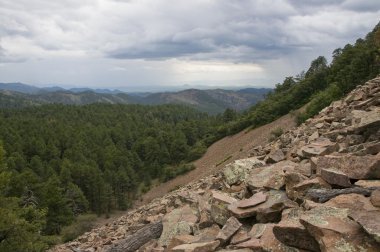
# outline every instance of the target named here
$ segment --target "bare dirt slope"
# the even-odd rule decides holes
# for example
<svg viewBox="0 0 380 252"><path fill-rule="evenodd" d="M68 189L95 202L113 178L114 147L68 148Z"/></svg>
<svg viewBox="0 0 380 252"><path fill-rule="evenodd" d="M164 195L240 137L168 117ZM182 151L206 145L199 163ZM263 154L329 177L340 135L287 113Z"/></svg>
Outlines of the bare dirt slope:
<svg viewBox="0 0 380 252"><path fill-rule="evenodd" d="M143 195L142 199L135 203L136 207L147 203L156 198L161 197L180 186L182 186L210 174L218 169L223 168L226 164L238 159L245 158L248 156L253 147L266 144L270 135L271 131L279 127L286 131L296 126L295 119L293 115L288 114L271 123L249 131L243 131L231 136L226 137L216 142L210 146L204 156L194 162L196 168L188 173L177 177L165 183L159 185L153 188L145 194Z"/></svg>

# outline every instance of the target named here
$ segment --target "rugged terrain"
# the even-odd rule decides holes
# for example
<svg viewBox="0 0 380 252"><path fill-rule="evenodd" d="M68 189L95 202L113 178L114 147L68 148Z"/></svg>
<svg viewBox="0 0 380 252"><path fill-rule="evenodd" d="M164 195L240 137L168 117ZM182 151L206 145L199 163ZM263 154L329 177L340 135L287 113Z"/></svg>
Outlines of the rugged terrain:
<svg viewBox="0 0 380 252"><path fill-rule="evenodd" d="M55 247L53 251L218 251L380 251L380 76L357 88L342 100L336 101L299 127L286 132L276 140L265 145L251 147L249 157L236 160L210 175L182 187L129 212L112 223L95 229L68 243Z"/></svg>
<svg viewBox="0 0 380 252"><path fill-rule="evenodd" d="M0 107L21 107L53 103L81 105L95 103L122 104L147 104L151 105L168 104L180 104L192 107L201 111L213 114L222 113L228 108L240 111L246 109L262 100L271 89L265 88L250 88L234 91L236 90L213 89L207 90L191 89L175 92L169 92L149 93L141 96L139 95L125 93L119 90L97 89L82 88L64 89L59 87L41 88L20 83L0 83Z"/></svg>

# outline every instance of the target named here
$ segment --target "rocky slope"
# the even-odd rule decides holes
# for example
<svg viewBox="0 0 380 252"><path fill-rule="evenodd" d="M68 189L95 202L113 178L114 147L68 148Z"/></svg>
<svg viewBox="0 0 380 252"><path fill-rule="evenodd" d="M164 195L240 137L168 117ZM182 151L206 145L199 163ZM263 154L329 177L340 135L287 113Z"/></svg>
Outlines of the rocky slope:
<svg viewBox="0 0 380 252"><path fill-rule="evenodd" d="M357 88L345 98L332 104L315 117L307 121L298 128L285 132L279 139L264 146L257 146L252 150L251 157L235 161L214 174L187 185L128 213L111 224L92 230L72 242L55 247L51 251L214 251L380 251L380 76Z"/></svg>

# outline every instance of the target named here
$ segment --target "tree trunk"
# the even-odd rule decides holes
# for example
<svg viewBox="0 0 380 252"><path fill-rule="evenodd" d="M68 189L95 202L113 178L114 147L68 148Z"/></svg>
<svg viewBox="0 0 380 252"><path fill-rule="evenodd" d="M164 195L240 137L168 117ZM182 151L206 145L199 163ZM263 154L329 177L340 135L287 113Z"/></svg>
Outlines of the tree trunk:
<svg viewBox="0 0 380 252"><path fill-rule="evenodd" d="M135 233L120 241L105 252L130 252L135 251L148 242L153 239L156 239L160 237L163 229L162 221L155 223L146 225L137 231Z"/></svg>

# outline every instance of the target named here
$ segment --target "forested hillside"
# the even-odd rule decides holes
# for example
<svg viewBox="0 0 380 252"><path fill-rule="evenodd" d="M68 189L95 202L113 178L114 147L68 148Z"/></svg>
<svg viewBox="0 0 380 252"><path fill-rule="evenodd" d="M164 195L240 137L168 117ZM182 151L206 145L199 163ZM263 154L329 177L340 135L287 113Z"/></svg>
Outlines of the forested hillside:
<svg viewBox="0 0 380 252"><path fill-rule="evenodd" d="M380 72L380 23L363 39L358 39L354 45L348 44L342 48L334 50L331 64L328 64L326 58L321 56L312 61L308 70L302 72L296 76L286 77L282 83L278 83L273 91L269 93L264 101L260 102L252 107L237 120L231 121L228 125L224 125L219 128L219 135L232 134L249 127L253 128L270 122L277 118L301 107L308 103L306 111L298 116L299 123L314 115L333 101L339 99L359 85L377 76Z"/></svg>
<svg viewBox="0 0 380 252"><path fill-rule="evenodd" d="M0 249L3 244L2 239L14 245L22 239L30 239L30 244L23 242L23 246L38 244L44 245L37 230L41 230L42 235L59 234L63 226L72 223L76 215L90 211L99 214L108 213L114 209L127 209L138 194L147 189L153 180L164 181L189 170L192 166L184 164L197 158L205 151L206 147L202 140L214 131L215 119L197 111L183 106L169 105L155 106L94 104L85 106L48 105L17 110L1 110L0 115L0 139L2 139L0 181L1 187L0 220ZM24 233L19 235L12 231L20 229ZM24 247L19 251L27 251Z"/></svg>

